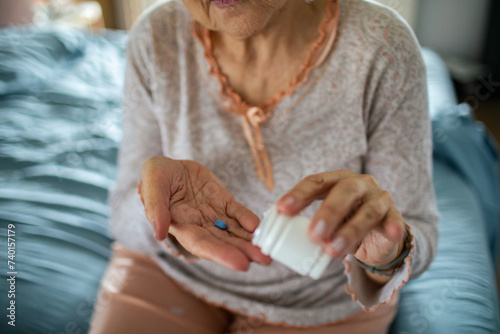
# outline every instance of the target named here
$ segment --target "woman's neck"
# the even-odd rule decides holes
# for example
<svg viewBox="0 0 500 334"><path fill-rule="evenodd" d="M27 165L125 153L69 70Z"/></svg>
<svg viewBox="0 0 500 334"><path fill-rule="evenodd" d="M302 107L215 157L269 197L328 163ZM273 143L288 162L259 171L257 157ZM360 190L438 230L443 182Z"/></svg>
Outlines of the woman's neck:
<svg viewBox="0 0 500 334"><path fill-rule="evenodd" d="M251 66L258 71L268 68L278 62L287 62L291 59L304 59L299 55L305 55L318 36L318 31L320 23L327 14L326 9L326 3L330 0L317 0L310 4L302 0L289 0L286 5L271 18L265 28L252 36L243 40L236 39L227 34L219 32L213 32L214 50L216 54L222 52L225 58L247 67Z"/></svg>

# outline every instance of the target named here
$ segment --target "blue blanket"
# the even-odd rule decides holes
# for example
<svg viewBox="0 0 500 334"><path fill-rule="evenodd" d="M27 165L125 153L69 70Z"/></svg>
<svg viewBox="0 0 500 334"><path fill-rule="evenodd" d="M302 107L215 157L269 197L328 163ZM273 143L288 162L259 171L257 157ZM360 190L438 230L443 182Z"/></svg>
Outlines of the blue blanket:
<svg viewBox="0 0 500 334"><path fill-rule="evenodd" d="M474 121L471 108L468 104L462 104L447 109L446 112L437 114L432 121L434 144L434 158L448 165L456 172L472 187L481 207L484 219L489 249L495 264L497 263L498 251L499 230L498 225L499 221L500 187L498 179L498 150L495 142L482 123Z"/></svg>
<svg viewBox="0 0 500 334"><path fill-rule="evenodd" d="M113 184L116 171L116 157L120 139L120 106L124 68L125 34L116 32L93 35L74 30L0 29L0 238L5 240L11 223L16 231L16 328L7 325L4 314L0 326L0 332L35 333L86 332L98 286L109 256L111 239L107 224L109 211L106 201L108 188ZM433 126L436 140L434 176L441 214L439 254L429 271L403 288L400 312L393 326L393 333L459 333L461 328L466 328L468 333L499 333L498 306L493 275L492 253L497 241L498 197L498 179L494 171L497 161L495 146L464 106L452 108L434 119ZM6 273L7 252L4 246L0 256L0 309L6 310L8 304ZM435 298L441 293L444 299Z"/></svg>
<svg viewBox="0 0 500 334"><path fill-rule="evenodd" d="M17 333L66 333L69 327L86 333L98 285L110 253L109 246L111 242L107 221L109 209L106 203L108 189L114 181L116 170L116 157L121 135L120 120L126 34L109 32L95 36L74 30L0 29L0 238L3 246L9 224L13 224L16 235L16 299ZM1 260L0 309L4 310L0 324L0 333L11 332L14 328L7 326L4 313L7 307L5 271L7 251L2 245Z"/></svg>
<svg viewBox="0 0 500 334"><path fill-rule="evenodd" d="M415 280L408 282L402 290L398 315L393 323L391 333L423 333L427 334L442 333L500 333L500 323L497 291L494 266L498 239L498 159L494 143L482 125L473 121L469 105L458 105L435 117L432 123L434 140L434 184L440 214L438 252L428 271Z"/></svg>

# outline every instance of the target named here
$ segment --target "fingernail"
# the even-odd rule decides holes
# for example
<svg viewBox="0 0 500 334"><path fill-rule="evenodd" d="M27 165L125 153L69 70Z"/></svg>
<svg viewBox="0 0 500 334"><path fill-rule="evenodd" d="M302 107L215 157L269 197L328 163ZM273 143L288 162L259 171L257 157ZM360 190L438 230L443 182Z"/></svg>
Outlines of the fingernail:
<svg viewBox="0 0 500 334"><path fill-rule="evenodd" d="M295 202L295 198L291 197L286 197L283 202L284 205L287 206L292 206Z"/></svg>
<svg viewBox="0 0 500 334"><path fill-rule="evenodd" d="M313 235L318 238L322 238L325 233L326 229L326 224L325 220L321 219L317 221L315 226L313 230Z"/></svg>
<svg viewBox="0 0 500 334"><path fill-rule="evenodd" d="M158 233L158 226L155 220L153 220L152 223L151 223L154 229L155 235L159 234Z"/></svg>
<svg viewBox="0 0 500 334"><path fill-rule="evenodd" d="M335 253L342 254L344 251L347 245L347 241L345 237L341 236L339 236L334 238L330 245L330 247Z"/></svg>

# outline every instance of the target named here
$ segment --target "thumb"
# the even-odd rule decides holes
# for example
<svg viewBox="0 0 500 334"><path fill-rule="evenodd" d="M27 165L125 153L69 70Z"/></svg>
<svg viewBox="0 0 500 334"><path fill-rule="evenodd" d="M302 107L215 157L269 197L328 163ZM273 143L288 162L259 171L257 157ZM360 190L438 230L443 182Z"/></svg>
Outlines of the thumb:
<svg viewBox="0 0 500 334"><path fill-rule="evenodd" d="M155 232L155 237L159 242L167 237L169 228L171 223L171 217L169 209L170 199L170 185L158 182L158 179L165 179L156 177L153 172L145 172L143 176L141 184L141 195L144 204L146 217L153 227Z"/></svg>

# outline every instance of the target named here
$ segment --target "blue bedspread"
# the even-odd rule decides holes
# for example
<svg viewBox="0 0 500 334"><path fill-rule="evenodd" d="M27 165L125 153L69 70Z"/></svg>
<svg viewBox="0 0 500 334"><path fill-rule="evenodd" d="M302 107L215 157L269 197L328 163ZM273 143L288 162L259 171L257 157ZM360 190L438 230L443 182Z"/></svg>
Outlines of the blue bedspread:
<svg viewBox="0 0 500 334"><path fill-rule="evenodd" d="M8 224L14 224L16 233L16 270L17 333L67 333L86 332L98 284L109 256L111 239L107 222L109 211L106 201L108 189L114 181L116 170L116 158L121 134L120 125L120 106L123 86L125 34L108 32L102 36L65 29L36 30L1 29L0 34L0 218L1 258L0 309L5 310L7 306L5 273L7 252L4 241ZM13 329L6 326L4 310L0 324L0 333Z"/></svg>
<svg viewBox="0 0 500 334"><path fill-rule="evenodd" d="M80 31L51 29L44 30L0 28L0 239L0 309L6 310L6 239L8 224L14 224L16 233L16 330L7 325L3 313L0 328L1 333L39 333L86 332L99 281L107 262L111 240L107 225L109 210L106 204L107 191L114 181L116 170L116 155L120 140L120 105L124 67L125 34L108 32L94 36ZM441 214L439 252L429 271L403 288L400 312L391 333L499 333L500 329L492 260L498 232L498 182L495 171L497 160L494 144L463 106L451 108L435 117L433 124L436 141L434 178Z"/></svg>
<svg viewBox="0 0 500 334"><path fill-rule="evenodd" d="M440 214L438 252L435 259L428 270L418 279L408 282L402 290L398 315L393 324L391 334L422 333L428 334L441 333L500 333L500 324L497 289L495 279L494 262L498 231L498 159L493 142L482 126L472 119L469 105L458 105L433 119L434 150L434 184Z"/></svg>
<svg viewBox="0 0 500 334"><path fill-rule="evenodd" d="M461 104L450 108L444 113L437 114L433 120L434 158L448 165L456 172L472 187L481 207L484 218L489 250L495 264L498 256L498 250L499 230L498 226L499 220L500 188L498 180L498 150L495 142L482 123L474 121L471 108L468 104Z"/></svg>

